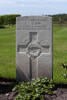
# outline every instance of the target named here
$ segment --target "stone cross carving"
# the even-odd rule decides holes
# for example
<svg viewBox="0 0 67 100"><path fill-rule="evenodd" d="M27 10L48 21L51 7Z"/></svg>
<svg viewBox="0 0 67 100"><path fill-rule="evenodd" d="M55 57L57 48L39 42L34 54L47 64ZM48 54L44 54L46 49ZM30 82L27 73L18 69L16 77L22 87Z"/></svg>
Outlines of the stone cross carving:
<svg viewBox="0 0 67 100"><path fill-rule="evenodd" d="M33 66L32 61L33 59L37 59L38 61L37 57L38 57L43 54L43 55L46 54L48 55L49 53L49 47L48 43L46 44L42 41L38 41L38 37L37 34L38 36L37 32L30 32L29 35L29 40L26 40L20 44L19 44L17 49L18 51L16 52L23 53L29 57L30 61L30 79L32 79L32 66L33 68L32 64ZM38 76L39 75L35 76L38 77ZM37 69L37 71L38 71L38 70Z"/></svg>

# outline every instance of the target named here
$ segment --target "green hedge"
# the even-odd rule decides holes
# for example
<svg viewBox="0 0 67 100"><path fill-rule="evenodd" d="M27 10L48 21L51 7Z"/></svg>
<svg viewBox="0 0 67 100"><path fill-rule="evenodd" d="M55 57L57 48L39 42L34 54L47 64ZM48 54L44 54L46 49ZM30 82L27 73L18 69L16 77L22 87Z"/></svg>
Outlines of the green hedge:
<svg viewBox="0 0 67 100"><path fill-rule="evenodd" d="M16 24L16 17L20 16L22 15L17 14L15 15L4 15L0 16L0 26L5 25L9 25L7 24L11 25L12 23L12 25Z"/></svg>
<svg viewBox="0 0 67 100"><path fill-rule="evenodd" d="M11 25L12 23L12 25L16 24L16 17L20 16L22 15L17 14L15 15L4 15L0 16L0 26L5 25ZM56 15L48 15L51 16L53 17L53 23L56 24L67 24L67 14L58 14Z"/></svg>
<svg viewBox="0 0 67 100"><path fill-rule="evenodd" d="M60 23L65 24L67 24L67 14L59 14L55 15L52 15L53 19L53 23L56 24L62 24Z"/></svg>

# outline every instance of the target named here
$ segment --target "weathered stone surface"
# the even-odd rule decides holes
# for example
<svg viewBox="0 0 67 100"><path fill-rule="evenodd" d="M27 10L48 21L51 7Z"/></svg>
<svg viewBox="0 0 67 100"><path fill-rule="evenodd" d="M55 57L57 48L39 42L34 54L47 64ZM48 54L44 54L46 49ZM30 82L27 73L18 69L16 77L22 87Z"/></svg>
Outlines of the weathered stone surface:
<svg viewBox="0 0 67 100"><path fill-rule="evenodd" d="M32 79L34 79L38 77L45 77L52 78L52 18L47 16L27 16L23 17L17 17L16 22L16 59L17 79L19 81L28 81Z"/></svg>

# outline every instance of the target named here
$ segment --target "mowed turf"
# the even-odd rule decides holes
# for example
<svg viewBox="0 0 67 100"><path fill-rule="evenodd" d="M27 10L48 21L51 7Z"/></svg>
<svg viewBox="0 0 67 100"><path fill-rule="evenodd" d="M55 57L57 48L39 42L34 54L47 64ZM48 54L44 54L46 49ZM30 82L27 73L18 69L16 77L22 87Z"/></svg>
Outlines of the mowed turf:
<svg viewBox="0 0 67 100"><path fill-rule="evenodd" d="M0 77L1 77L15 78L16 76L16 49L15 51L16 47L16 34L15 30L16 30L15 26L13 27L6 28L4 29L0 29Z"/></svg>
<svg viewBox="0 0 67 100"><path fill-rule="evenodd" d="M67 78L64 77L64 74L67 74L67 70L62 67L61 68L61 63L63 63L67 64L67 26L58 26L53 28L53 34L54 32L53 37L53 56L54 54L53 58L54 56L53 63L54 63L53 66L54 64L53 69L53 78L55 82L60 83L67 83Z"/></svg>
<svg viewBox="0 0 67 100"><path fill-rule="evenodd" d="M15 26L13 27L12 27L4 29L0 29L0 77L2 77L15 78L16 76L16 30ZM62 62L67 64L67 27L65 26L54 26L53 29L53 59L54 57L53 62L53 78L56 83L67 83L67 79L65 77L64 79L64 74L67 73L67 70L63 69L60 65Z"/></svg>

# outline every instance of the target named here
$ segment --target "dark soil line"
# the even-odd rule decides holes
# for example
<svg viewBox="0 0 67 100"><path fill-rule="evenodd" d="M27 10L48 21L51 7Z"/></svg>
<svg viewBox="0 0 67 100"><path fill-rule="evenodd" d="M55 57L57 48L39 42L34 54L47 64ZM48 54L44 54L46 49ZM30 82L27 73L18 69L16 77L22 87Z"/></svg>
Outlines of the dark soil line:
<svg viewBox="0 0 67 100"><path fill-rule="evenodd" d="M60 88L67 88L67 84L55 84L55 89Z"/></svg>
<svg viewBox="0 0 67 100"><path fill-rule="evenodd" d="M12 78L8 78L0 77L0 82L16 82L16 79Z"/></svg>
<svg viewBox="0 0 67 100"><path fill-rule="evenodd" d="M5 94L9 92L12 92L12 89L15 87L16 83L17 82L0 82L0 94Z"/></svg>

